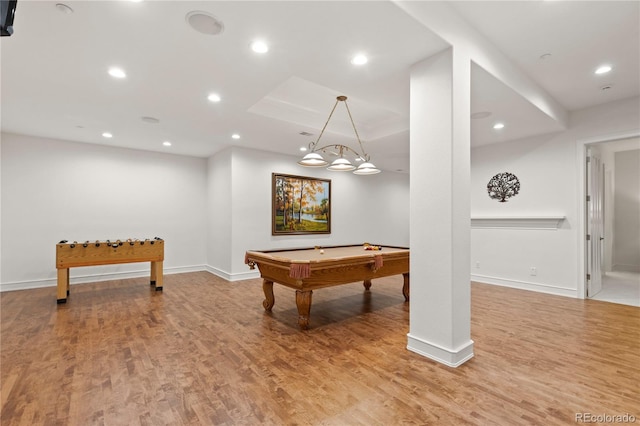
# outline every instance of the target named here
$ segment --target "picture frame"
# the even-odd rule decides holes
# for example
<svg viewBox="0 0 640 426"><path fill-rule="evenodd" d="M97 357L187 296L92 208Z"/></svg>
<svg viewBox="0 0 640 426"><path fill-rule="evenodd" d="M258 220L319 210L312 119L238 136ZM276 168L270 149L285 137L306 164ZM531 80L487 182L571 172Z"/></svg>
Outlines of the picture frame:
<svg viewBox="0 0 640 426"><path fill-rule="evenodd" d="M311 177L284 174L272 173L272 235L311 234L331 234L331 180Z"/></svg>

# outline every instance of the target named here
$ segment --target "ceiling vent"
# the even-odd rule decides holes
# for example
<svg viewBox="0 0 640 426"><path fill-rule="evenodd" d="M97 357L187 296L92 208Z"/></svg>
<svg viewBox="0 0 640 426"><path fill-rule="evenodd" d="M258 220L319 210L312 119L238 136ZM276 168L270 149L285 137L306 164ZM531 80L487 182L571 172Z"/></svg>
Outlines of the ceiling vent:
<svg viewBox="0 0 640 426"><path fill-rule="evenodd" d="M470 117L473 119L482 119L488 117L492 115L492 113L488 111L482 111L480 112L472 113Z"/></svg>
<svg viewBox="0 0 640 426"><path fill-rule="evenodd" d="M144 122L150 124L158 124L160 120L154 117L146 116L144 116L140 119Z"/></svg>
<svg viewBox="0 0 640 426"><path fill-rule="evenodd" d="M192 11L187 14L185 18L190 27L199 32L208 35L220 35L224 30L224 26L223 22L207 12L201 11Z"/></svg>

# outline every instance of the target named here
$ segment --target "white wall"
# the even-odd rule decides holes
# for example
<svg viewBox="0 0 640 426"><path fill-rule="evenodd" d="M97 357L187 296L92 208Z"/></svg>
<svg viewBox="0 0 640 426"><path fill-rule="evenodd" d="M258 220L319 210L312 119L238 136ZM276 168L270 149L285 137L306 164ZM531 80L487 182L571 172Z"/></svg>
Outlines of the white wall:
<svg viewBox="0 0 640 426"><path fill-rule="evenodd" d="M566 217L557 230L507 229L471 229L471 276L478 281L582 298L580 283L582 249L579 244L582 208L579 194L584 181L579 161L578 148L581 141L602 138L621 133L636 132L640 129L640 111L638 97L572 113L569 130L553 134L472 149L471 188L471 216L561 215ZM501 204L487 196L486 185L490 178L501 171L515 173L521 183L520 194ZM530 267L537 267L537 276L530 275Z"/></svg>
<svg viewBox="0 0 640 426"><path fill-rule="evenodd" d="M63 239L75 240L161 236L167 241L165 267L167 272L206 268L231 280L252 276L244 262L244 251L253 249L360 243L366 241L390 245L409 245L409 175L387 172L367 177L299 167L292 157L234 147L207 160L203 159L22 136L3 134L1 149L1 285L2 290L55 284L55 243ZM487 229L471 230L471 273L474 280L579 297L580 250L578 225L580 212L578 189L582 182L577 157L579 141L605 139L618 133L639 132L639 98L634 98L573 113L569 130L560 133L472 150L471 185L471 214L475 215L520 214L561 214L567 216L558 231ZM271 236L271 172L332 179L332 231L331 235ZM522 181L522 193L501 205L486 195L487 179L501 171L514 172ZM133 264L72 269L72 281L94 281L97 274L137 273L142 276L147 273L147 265ZM538 267L536 277L529 276L530 266Z"/></svg>
<svg viewBox="0 0 640 426"><path fill-rule="evenodd" d="M208 159L207 170L207 216L206 221L207 250L206 257L208 270L215 274L230 279L229 272L231 268L231 258L232 230L230 225L232 220L232 185L231 150L226 150Z"/></svg>
<svg viewBox="0 0 640 426"><path fill-rule="evenodd" d="M304 168L296 164L297 158L239 148L226 150L206 160L197 158L9 134L3 134L1 149L2 202L1 207L2 250L0 287L1 291L56 285L55 244L64 239L71 241L162 237L165 241L165 273L206 269L229 280L235 280L255 276L244 263L244 252L249 249L257 249L361 243L365 241L390 245L409 245L408 174L387 173L371 176L358 176ZM328 235L271 236L271 176L272 172L328 178L332 180L332 233ZM75 283L148 275L148 264L138 263L71 269L71 281Z"/></svg>
<svg viewBox="0 0 640 426"><path fill-rule="evenodd" d="M640 150L640 138L634 138L611 141L589 145L590 149L597 147L600 152L602 160L604 164L605 172L604 199L604 226L604 272L611 272L613 268L613 260L614 228L615 205L614 201L615 179L615 153L621 151L627 151ZM640 243L640 234L637 239L639 245ZM624 182L619 182L623 185L627 184Z"/></svg>
<svg viewBox="0 0 640 426"><path fill-rule="evenodd" d="M612 270L640 272L640 150L618 151L615 155L614 225L613 264Z"/></svg>
<svg viewBox="0 0 640 426"><path fill-rule="evenodd" d="M196 158L8 134L3 134L1 147L2 231L1 290L56 285L55 244L64 239L71 241L160 237L165 239L165 273L204 269L205 259L206 160ZM148 262L71 269L72 283L77 282L146 275L150 272Z"/></svg>
<svg viewBox="0 0 640 426"><path fill-rule="evenodd" d="M241 148L233 148L218 154L209 161L210 176L216 172L210 168L224 167L229 156L231 165L230 222L218 226L232 230L224 239L219 235L210 235L215 241L209 241L210 246L220 245L231 254L230 266L210 251L208 259L209 269L232 280L236 280L256 276L257 272L250 272L244 261L245 251L253 249L269 249L321 245L360 244L366 241L379 244L408 246L409 238L409 175L387 172L370 176L359 176L348 173L331 172L324 169L305 168L296 164L297 158ZM278 173L331 179L331 204L332 214L331 234L313 235L271 235L272 175ZM220 187L209 192L210 197L226 199L225 188Z"/></svg>
<svg viewBox="0 0 640 426"><path fill-rule="evenodd" d="M471 229L471 263L472 279L523 288L556 292L569 295L575 288L576 256L568 256L569 252L574 251L576 219L576 200L572 186L575 182L575 168L566 167L575 163L575 150L570 140L560 142L558 136L547 137L487 146L472 150L471 193L471 215L484 217L525 216L567 216L558 230L512 229ZM520 193L503 204L488 197L486 186L491 177L501 172L510 172L517 176L521 185ZM530 276L530 267L537 267L537 276Z"/></svg>

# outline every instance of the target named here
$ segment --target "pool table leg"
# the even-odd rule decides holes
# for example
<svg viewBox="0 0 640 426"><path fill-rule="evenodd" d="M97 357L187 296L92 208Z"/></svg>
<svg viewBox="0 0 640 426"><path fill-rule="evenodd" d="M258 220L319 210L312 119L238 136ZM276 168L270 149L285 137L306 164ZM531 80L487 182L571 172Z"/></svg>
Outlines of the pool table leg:
<svg viewBox="0 0 640 426"><path fill-rule="evenodd" d="M402 291L406 302L409 302L410 293L409 274L410 273L403 273L404 282Z"/></svg>
<svg viewBox="0 0 640 426"><path fill-rule="evenodd" d="M263 302L263 306L266 311L271 311L274 305L275 301L273 290L273 282L265 279L263 281L263 291L265 295L265 299Z"/></svg>
<svg viewBox="0 0 640 426"><path fill-rule="evenodd" d="M312 291L310 290L300 291L302 290L296 290L296 303L299 315L298 322L300 328L304 330L304 329L308 329L309 323L309 319L310 311L312 296Z"/></svg>
<svg viewBox="0 0 640 426"><path fill-rule="evenodd" d="M367 279L363 281L363 285L365 289L365 290L369 290L372 284L371 280L369 279Z"/></svg>

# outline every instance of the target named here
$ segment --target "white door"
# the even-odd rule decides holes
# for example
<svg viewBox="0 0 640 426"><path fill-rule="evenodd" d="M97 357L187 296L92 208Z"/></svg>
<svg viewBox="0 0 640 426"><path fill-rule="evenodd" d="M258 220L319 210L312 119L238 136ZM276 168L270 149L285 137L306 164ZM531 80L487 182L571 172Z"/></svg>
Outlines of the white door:
<svg viewBox="0 0 640 426"><path fill-rule="evenodd" d="M603 208L604 168L598 155L589 148L587 160L587 260L587 297L592 297L602 290L602 272L604 240L604 213Z"/></svg>

